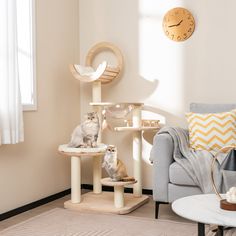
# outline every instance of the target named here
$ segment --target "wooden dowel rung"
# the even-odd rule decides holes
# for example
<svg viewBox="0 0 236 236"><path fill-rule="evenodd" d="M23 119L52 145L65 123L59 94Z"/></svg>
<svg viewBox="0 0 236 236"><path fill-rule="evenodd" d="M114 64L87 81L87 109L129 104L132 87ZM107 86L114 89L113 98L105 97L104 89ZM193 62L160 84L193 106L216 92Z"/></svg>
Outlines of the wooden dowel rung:
<svg viewBox="0 0 236 236"><path fill-rule="evenodd" d="M111 80L101 79L98 80L101 81L103 83L107 83L111 82Z"/></svg>
<svg viewBox="0 0 236 236"><path fill-rule="evenodd" d="M108 84L112 81L101 81L102 84Z"/></svg>
<svg viewBox="0 0 236 236"><path fill-rule="evenodd" d="M102 81L108 81L106 82L112 81L112 79L100 78L98 79Z"/></svg>
<svg viewBox="0 0 236 236"><path fill-rule="evenodd" d="M100 80L102 84L103 83L109 83L111 81Z"/></svg>
<svg viewBox="0 0 236 236"><path fill-rule="evenodd" d="M103 75L112 76L117 76L118 72L113 72L107 71L105 70L103 74Z"/></svg>
<svg viewBox="0 0 236 236"><path fill-rule="evenodd" d="M119 73L120 71L120 69L118 68L111 67L107 66L106 68L106 72L107 71L115 73Z"/></svg>
<svg viewBox="0 0 236 236"><path fill-rule="evenodd" d="M115 76L108 76L103 74L100 78L106 79L110 79L111 80L115 78Z"/></svg>

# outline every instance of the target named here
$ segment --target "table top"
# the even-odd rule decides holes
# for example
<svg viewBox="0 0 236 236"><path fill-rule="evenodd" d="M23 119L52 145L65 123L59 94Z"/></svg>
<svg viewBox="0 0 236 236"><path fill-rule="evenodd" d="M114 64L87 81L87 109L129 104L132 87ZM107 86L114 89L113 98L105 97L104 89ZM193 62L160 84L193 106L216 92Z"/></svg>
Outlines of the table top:
<svg viewBox="0 0 236 236"><path fill-rule="evenodd" d="M213 224L221 226L225 226L236 227L236 211L230 211L224 210L220 208L220 201L216 195L214 194L202 194L200 195L195 195L182 198L177 200L172 203L172 208L175 213L187 219L202 223L209 224Z"/></svg>

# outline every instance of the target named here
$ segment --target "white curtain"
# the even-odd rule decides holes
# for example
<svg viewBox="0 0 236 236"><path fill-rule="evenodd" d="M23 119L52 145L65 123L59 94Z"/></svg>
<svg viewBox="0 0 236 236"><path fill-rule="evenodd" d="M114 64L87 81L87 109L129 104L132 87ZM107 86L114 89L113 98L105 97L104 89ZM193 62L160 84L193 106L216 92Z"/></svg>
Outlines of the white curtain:
<svg viewBox="0 0 236 236"><path fill-rule="evenodd" d="M23 129L23 120L22 107L20 95L20 90L18 70L18 63L17 40L17 25L16 4L16 0L0 0L0 144L14 144L20 142L24 140Z"/></svg>

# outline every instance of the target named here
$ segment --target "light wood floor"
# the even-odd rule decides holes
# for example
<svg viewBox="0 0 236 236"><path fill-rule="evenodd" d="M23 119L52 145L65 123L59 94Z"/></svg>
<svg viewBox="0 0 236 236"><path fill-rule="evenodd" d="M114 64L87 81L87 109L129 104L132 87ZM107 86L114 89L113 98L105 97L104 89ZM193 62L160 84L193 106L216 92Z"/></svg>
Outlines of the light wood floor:
<svg viewBox="0 0 236 236"><path fill-rule="evenodd" d="M44 205L33 209L18 215L10 218L1 222L0 223L0 231L6 228L26 220L30 218L40 214L46 211L50 210L54 208L63 208L63 205L66 200L70 199L70 195L67 195L67 196ZM148 218L153 218L154 220L154 203L151 197L150 196L150 201L146 204L141 207L128 215L132 216ZM165 219L183 222L187 222L188 221L178 216L172 212L171 207L170 205L161 205L160 207L159 218L161 219Z"/></svg>

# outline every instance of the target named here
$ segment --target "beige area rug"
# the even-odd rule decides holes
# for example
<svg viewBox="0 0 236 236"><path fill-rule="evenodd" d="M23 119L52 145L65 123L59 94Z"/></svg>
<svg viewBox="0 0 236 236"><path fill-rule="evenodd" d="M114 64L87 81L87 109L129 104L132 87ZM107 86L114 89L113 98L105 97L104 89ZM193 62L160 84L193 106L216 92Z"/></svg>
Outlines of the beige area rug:
<svg viewBox="0 0 236 236"><path fill-rule="evenodd" d="M189 223L179 223L171 221L140 218L138 217L113 215L109 214L88 213L84 212L82 213L58 208L52 210L32 218L19 224L15 225L0 232L0 236L142 236L197 236L197 225ZM208 231L207 236L215 234ZM236 235L229 232L224 235Z"/></svg>

